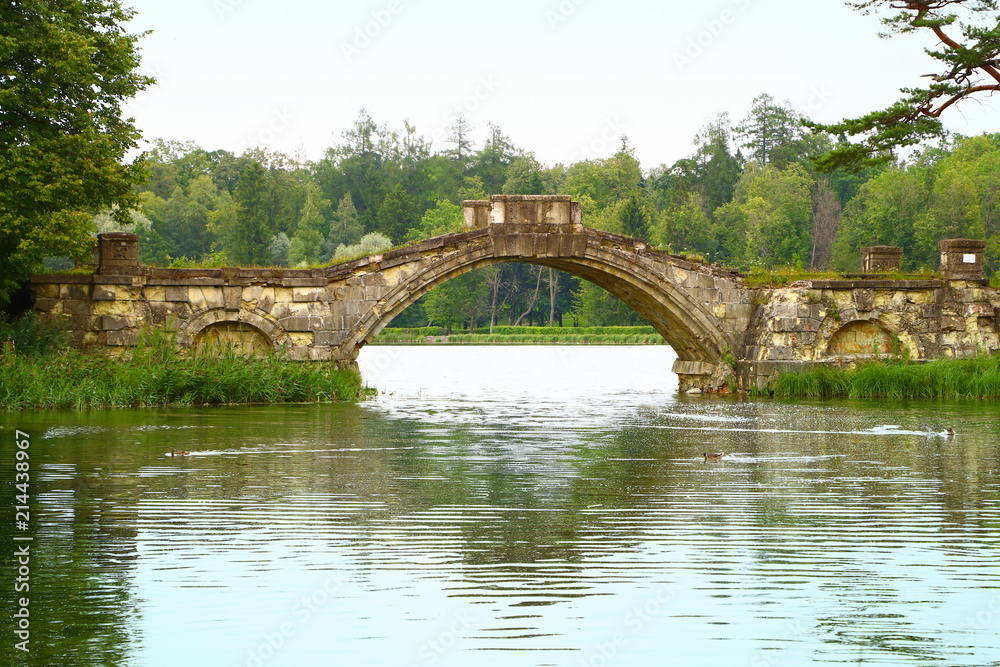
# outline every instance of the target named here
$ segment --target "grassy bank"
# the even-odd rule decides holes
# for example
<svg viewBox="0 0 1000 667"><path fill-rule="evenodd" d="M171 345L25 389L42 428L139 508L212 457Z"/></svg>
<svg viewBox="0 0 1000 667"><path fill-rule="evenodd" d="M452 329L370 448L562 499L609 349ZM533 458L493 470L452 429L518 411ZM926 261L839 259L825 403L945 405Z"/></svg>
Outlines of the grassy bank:
<svg viewBox="0 0 1000 667"><path fill-rule="evenodd" d="M1000 354L966 359L943 359L921 364L894 360L865 362L850 370L841 370L825 367L818 367L804 373L787 373L779 375L773 385L774 396L787 397L920 399L925 398L973 398L1000 399Z"/></svg>
<svg viewBox="0 0 1000 667"><path fill-rule="evenodd" d="M468 344L589 344L622 345L665 344L664 340L651 326L617 327L559 327L495 326L490 334L486 329L478 333L454 333L448 336L446 328L440 327L404 328L388 328L383 330L372 343L377 344L424 343L429 338L435 339L442 338L440 342Z"/></svg>
<svg viewBox="0 0 1000 667"><path fill-rule="evenodd" d="M176 348L165 333L157 332L148 333L138 346L113 359L96 352L64 347L43 328L39 331L50 341L32 345L29 335L20 346L10 335L10 323L0 323L0 409L15 410L34 408L60 409L65 408L86 409L126 407L355 401L366 396L359 373L337 369L331 364L292 362L274 357L247 359L231 350L221 350L216 354L190 355Z"/></svg>

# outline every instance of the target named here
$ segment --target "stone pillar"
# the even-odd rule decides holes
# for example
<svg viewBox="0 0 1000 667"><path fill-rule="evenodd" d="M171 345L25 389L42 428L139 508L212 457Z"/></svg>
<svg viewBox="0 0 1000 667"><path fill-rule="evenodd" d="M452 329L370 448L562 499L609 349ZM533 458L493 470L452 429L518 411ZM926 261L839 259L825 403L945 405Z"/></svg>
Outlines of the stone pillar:
<svg viewBox="0 0 1000 667"><path fill-rule="evenodd" d="M462 202L464 215L463 230L470 230L482 228L486 228L489 224L492 205L490 201L486 200L466 200Z"/></svg>
<svg viewBox="0 0 1000 667"><path fill-rule="evenodd" d="M97 273L101 275L129 275L137 273L140 266L138 250L138 235L133 233L119 232L98 234L99 265Z"/></svg>
<svg viewBox="0 0 1000 667"><path fill-rule="evenodd" d="M948 280L985 280L983 253L986 241L967 239L946 239L938 242L941 254L940 265L940 271Z"/></svg>
<svg viewBox="0 0 1000 667"><path fill-rule="evenodd" d="M573 223L574 219L571 196L565 195L493 195L491 199L492 207L492 222L507 224L532 224L541 223L567 225Z"/></svg>
<svg viewBox="0 0 1000 667"><path fill-rule="evenodd" d="M902 266L902 255L903 251L902 247L886 246L861 247L863 270L864 273L887 273L901 270Z"/></svg>

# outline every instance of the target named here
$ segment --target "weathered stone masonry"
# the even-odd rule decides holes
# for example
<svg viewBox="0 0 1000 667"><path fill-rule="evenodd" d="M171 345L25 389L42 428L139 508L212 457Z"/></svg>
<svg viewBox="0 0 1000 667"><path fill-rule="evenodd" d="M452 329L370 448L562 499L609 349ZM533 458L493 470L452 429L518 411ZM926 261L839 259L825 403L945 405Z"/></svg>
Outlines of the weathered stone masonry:
<svg viewBox="0 0 1000 667"><path fill-rule="evenodd" d="M865 278L843 281L807 281L777 290L749 290L736 272L687 260L649 248L644 241L601 232L582 225L579 205L562 196L494 196L489 201L465 202L465 231L335 266L306 270L237 269L157 269L139 264L135 234L101 234L99 266L93 274L34 275L35 311L68 333L76 343L120 350L137 342L144 328L151 325L176 331L178 344L196 348L225 340L249 351L276 350L293 360L332 361L351 367L360 351L393 317L435 286L471 270L500 262L526 262L559 269L591 281L625 301L656 328L679 355L673 369L679 376L682 390L720 390L734 377L745 387L764 384L778 371L820 363L843 363L874 355L896 353L905 348L914 360L964 355L999 347L996 320L997 292L984 286L981 242L961 240L942 241L943 281L896 281ZM874 247L865 263L880 270L891 269L900 256L897 248Z"/></svg>
<svg viewBox="0 0 1000 667"><path fill-rule="evenodd" d="M1000 350L1000 337L996 313L1000 305L1000 292L987 286L983 269L983 241L955 239L940 241L942 279L922 280L888 280L872 276L841 280L806 280L786 288L759 293L757 299L760 303L749 329L741 367L742 381L748 386L764 386L777 373L823 364L842 366L866 358L902 355L914 360L969 357L981 351ZM880 268L899 269L900 248L888 253L884 247L874 248L883 257L895 255L897 264Z"/></svg>

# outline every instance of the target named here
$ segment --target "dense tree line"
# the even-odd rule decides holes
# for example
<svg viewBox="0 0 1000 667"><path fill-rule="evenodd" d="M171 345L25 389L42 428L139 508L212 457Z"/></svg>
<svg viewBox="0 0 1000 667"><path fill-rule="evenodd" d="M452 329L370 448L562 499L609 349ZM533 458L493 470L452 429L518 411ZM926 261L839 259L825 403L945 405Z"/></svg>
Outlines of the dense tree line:
<svg viewBox="0 0 1000 667"><path fill-rule="evenodd" d="M644 238L664 249L745 270L789 266L850 271L860 269L859 247L875 244L902 245L907 269L936 268L938 239L950 237L987 238L991 271L1000 252L997 192L1000 187L1000 135L958 138L924 150L905 163L869 167L856 173L817 173L813 161L834 145L827 135L810 132L790 106L761 94L746 117L736 124L722 113L695 136L691 156L644 171L626 137L613 157L546 166L493 125L483 146L471 143L469 125L461 118L452 126L446 148L437 153L409 122L394 132L362 110L353 126L315 163L257 149L238 156L226 151L207 151L193 144L158 140L148 155L149 179L136 189L143 206L135 218L144 262L161 265L245 265L318 266L461 229L461 200L485 198L494 193L568 194L582 204L586 224L603 230ZM397 325L418 326L428 324L468 329L499 324L635 324L636 314L599 288L578 278L545 268L511 264L475 271L438 287L398 318ZM119 228L106 214L95 218L99 230Z"/></svg>

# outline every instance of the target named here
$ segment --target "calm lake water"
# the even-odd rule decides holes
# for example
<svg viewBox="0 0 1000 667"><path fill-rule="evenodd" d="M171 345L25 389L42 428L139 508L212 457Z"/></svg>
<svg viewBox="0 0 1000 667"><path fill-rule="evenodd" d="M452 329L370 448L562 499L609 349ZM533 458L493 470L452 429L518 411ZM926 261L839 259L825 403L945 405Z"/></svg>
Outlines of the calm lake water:
<svg viewBox="0 0 1000 667"><path fill-rule="evenodd" d="M4 545L14 545L13 428L30 434L31 506L31 542L31 654L13 651L13 631L3 631L0 664L220 667L418 666L875 665L1000 665L1000 422L996 403L784 402L677 396L669 347L452 347L366 347L360 360L368 382L383 392L368 404L1 415ZM3 556L4 623L13 615L13 559ZM722 461L704 462L704 451L726 452ZM170 459L171 447L192 454Z"/></svg>

